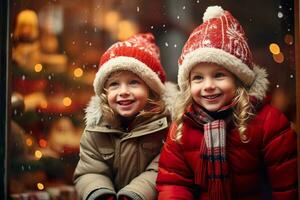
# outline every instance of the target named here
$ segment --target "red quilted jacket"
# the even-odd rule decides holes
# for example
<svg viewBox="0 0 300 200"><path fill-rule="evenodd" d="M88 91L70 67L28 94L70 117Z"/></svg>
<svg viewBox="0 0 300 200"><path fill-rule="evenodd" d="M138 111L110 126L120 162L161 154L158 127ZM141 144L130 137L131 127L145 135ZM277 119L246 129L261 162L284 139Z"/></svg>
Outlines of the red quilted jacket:
<svg viewBox="0 0 300 200"><path fill-rule="evenodd" d="M242 143L236 129L232 125L227 126L226 152L230 168L231 193L232 199L247 200L270 199L284 200L297 199L297 153L296 134L290 127L290 123L282 113L278 110L269 105L264 105L248 125L248 134L251 138L250 143ZM177 126L173 124L170 129L168 138L163 148L159 163L159 170L157 180L157 188L159 192L158 199L163 200L179 199L182 200L203 200L208 199L208 187L198 185L195 181L195 175L199 169L200 148L201 140L204 140L202 130L186 118L183 127L183 135L181 145L170 138L174 134Z"/></svg>

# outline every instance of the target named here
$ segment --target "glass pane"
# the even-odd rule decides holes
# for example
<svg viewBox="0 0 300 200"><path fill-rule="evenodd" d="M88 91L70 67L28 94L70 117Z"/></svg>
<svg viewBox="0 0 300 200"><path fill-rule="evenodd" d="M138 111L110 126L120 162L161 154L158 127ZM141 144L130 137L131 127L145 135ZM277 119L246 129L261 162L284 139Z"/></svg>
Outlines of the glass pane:
<svg viewBox="0 0 300 200"><path fill-rule="evenodd" d="M8 174L9 184L9 195L16 199L27 196L37 197L41 199L56 198L63 195L66 199L75 199L76 195L72 182L72 175L79 158L79 141L85 125L84 118L84 109L94 93L92 85L101 55L110 45L118 40L123 40L138 32L152 32L155 36L161 51L161 59L166 70L169 81L177 82L177 61L187 37L196 26L202 23L202 16L209 2L199 0L187 1L161 0L157 1L137 0L93 0L89 1L77 0L25 0L21 1L11 0L10 5L10 47L12 79L11 92L12 90L11 131L9 135L9 170ZM271 82L269 99L272 104L284 112L294 128L296 121L294 27L294 2L290 0L256 1L251 0L237 1L209 1L210 5L220 4L224 8L231 11L242 25L248 38L255 62L266 68Z"/></svg>

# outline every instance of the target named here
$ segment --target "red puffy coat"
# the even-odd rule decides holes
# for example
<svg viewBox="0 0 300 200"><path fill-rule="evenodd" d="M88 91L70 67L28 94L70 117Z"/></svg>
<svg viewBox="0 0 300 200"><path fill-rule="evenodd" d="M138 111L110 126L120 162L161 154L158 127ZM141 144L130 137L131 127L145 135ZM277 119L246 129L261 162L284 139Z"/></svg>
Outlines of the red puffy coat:
<svg viewBox="0 0 300 200"><path fill-rule="evenodd" d="M282 113L278 110L269 105L265 105L249 123L247 135L251 137L250 143L242 143L238 132L233 125L227 127L226 152L230 169L231 195L233 199L253 200L262 199L277 199L284 200L297 199L297 145L296 134L290 127L290 123ZM203 133L191 120L185 119L183 126L183 136L180 144L170 138L175 135L176 125L171 126L168 138L163 148L159 163L159 170L157 180L157 188L159 192L158 199L168 200L172 199L189 200L203 200L208 199L208 187L202 187L195 182L195 175L199 169L200 147L201 142L204 138Z"/></svg>

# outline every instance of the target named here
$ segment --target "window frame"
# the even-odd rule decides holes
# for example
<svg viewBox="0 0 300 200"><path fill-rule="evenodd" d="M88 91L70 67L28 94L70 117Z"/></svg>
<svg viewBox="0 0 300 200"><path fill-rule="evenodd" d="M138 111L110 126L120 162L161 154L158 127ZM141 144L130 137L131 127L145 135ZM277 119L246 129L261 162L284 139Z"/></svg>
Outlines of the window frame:
<svg viewBox="0 0 300 200"><path fill-rule="evenodd" d="M1 123L0 128L0 162L1 160L0 169L0 199L7 199L7 133L9 133L8 118L9 120L8 114L9 106L8 99L10 99L10 94L8 93L10 84L9 67L8 61L9 57L9 53L8 44L9 40L8 36L9 36L8 30L9 22L9 0L2 0L0 8L0 23L2 24L0 27L0 32L3 34L0 34L0 65L1 63L0 70L0 94L1 98L0 109L0 119Z"/></svg>
<svg viewBox="0 0 300 200"><path fill-rule="evenodd" d="M295 23L294 21L295 31L295 55L296 75L296 110L297 108L296 120L297 124L296 124L297 140L297 149L298 155L299 157L300 151L300 135L299 137L300 131L300 84L300 29L300 15L299 11L300 9L300 5L299 0L295 0L294 3L294 15ZM300 179L300 159L298 159L298 196L300 196L300 183L299 185Z"/></svg>

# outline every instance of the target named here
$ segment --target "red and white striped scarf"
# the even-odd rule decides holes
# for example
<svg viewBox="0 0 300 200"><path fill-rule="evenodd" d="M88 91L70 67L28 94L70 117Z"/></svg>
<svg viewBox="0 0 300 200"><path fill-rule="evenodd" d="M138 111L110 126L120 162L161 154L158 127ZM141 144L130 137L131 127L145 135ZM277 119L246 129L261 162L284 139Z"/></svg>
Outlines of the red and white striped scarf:
<svg viewBox="0 0 300 200"><path fill-rule="evenodd" d="M227 200L231 199L230 189L231 190L229 177L229 169L226 154L226 124L225 120L228 121L228 117L225 119L214 119L203 110L202 108L195 104L193 104L190 112L186 113L190 118L203 128L204 134L204 139L200 146L200 154L201 156L198 165L198 170L195 174L195 182L205 187L208 185L209 200ZM226 112L230 111L231 105L223 108L215 114L220 113L220 116Z"/></svg>

